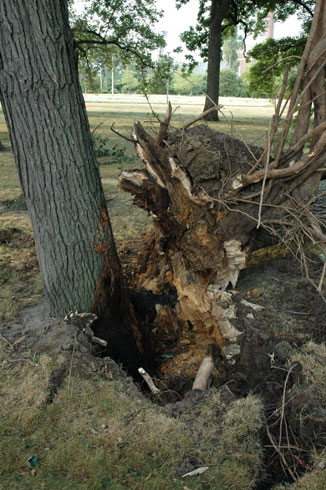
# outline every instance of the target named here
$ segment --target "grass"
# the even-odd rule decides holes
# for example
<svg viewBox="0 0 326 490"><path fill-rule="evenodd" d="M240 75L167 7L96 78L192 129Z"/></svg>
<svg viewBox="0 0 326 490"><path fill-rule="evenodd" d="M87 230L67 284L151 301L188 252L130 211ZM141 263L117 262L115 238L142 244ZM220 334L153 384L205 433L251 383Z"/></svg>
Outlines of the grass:
<svg viewBox="0 0 326 490"><path fill-rule="evenodd" d="M42 296L42 286L39 271L36 253L30 222L25 213L16 214L10 215L6 214L0 215L0 322L12 319L18 316L22 307L30 306L39 302Z"/></svg>
<svg viewBox="0 0 326 490"><path fill-rule="evenodd" d="M50 405L45 405L49 377L52 370L68 361L61 356L50 358L42 355L35 364L25 363L11 367L2 358L1 391L2 395L0 441L1 454L0 469L1 488L10 490L42 488L51 489L105 489L120 490L129 489L156 490L173 488L178 489L249 489L256 476L260 463L261 450L258 435L262 422L260 401L254 397L232 403L230 407L222 404L217 391L207 404L204 400L197 406L196 417L187 409L187 420L175 419L134 391L130 392L130 380L109 380L97 375L87 379L74 372ZM186 459L190 459L200 466L208 465L208 470L201 476L182 479L176 468ZM33 457L37 458L34 468L30 467L28 460Z"/></svg>

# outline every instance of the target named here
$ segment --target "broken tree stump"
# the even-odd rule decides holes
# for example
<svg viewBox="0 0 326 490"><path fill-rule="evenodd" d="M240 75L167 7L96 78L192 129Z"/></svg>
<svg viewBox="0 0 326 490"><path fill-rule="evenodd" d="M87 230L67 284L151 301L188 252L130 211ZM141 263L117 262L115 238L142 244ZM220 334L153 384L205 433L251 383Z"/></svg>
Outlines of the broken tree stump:
<svg viewBox="0 0 326 490"><path fill-rule="evenodd" d="M145 165L145 170L123 171L120 178L120 187L134 194L136 203L150 212L153 217L155 233L142 277L140 281L143 287L159 294L172 287L176 289L178 297L176 313L179 318L202 336L201 345L214 343L219 346L223 345L224 354L231 357L237 350L237 339L240 333L229 321L235 316L231 293L226 290L229 284L235 286L240 271L245 265L247 254L245 245L248 240L248 230L255 228L255 222L238 214L229 215L218 205L218 195L228 183L228 175L233 175L227 156L213 150L211 145L216 143L215 132L202 125L189 130L186 134L178 133L169 140L169 148L162 148L150 137L138 122L134 129L134 136L137 143L137 153ZM240 146L242 154L241 166L248 171L254 160L245 145L224 135L219 134L223 141L228 140L229 150L234 142ZM194 138L198 143L198 148L193 149ZM257 155L263 150L253 149ZM203 180L199 169L203 168ZM205 140L207 148L202 148ZM198 174L197 180L192 176Z"/></svg>

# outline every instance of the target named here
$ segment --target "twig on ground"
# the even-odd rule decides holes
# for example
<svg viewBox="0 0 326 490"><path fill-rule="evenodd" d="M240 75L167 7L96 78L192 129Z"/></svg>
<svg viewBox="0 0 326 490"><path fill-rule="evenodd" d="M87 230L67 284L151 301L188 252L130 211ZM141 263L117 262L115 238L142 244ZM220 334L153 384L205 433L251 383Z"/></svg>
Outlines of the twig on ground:
<svg viewBox="0 0 326 490"><path fill-rule="evenodd" d="M279 446L281 445L282 433L282 429L283 423L285 416L285 405L286 389L289 378L290 375L292 371L297 365L298 364L295 364L291 366L288 372L285 380L283 389L282 402L280 419L279 438Z"/></svg>
<svg viewBox="0 0 326 490"><path fill-rule="evenodd" d="M103 122L100 123L96 126L95 127L92 131L91 134L93 135L97 129L103 125L105 123Z"/></svg>
<svg viewBox="0 0 326 490"><path fill-rule="evenodd" d="M153 394L157 394L161 392L160 391L156 386L149 374L146 372L144 368L141 367L137 369L139 373L143 378L147 384L150 390Z"/></svg>
<svg viewBox="0 0 326 490"><path fill-rule="evenodd" d="M22 362L27 362L33 366L33 367L37 366L37 363L34 362L30 359L26 358L23 358L19 359L8 359L7 362L9 363L13 363L11 364L15 363Z"/></svg>
<svg viewBox="0 0 326 490"><path fill-rule="evenodd" d="M0 338L4 341L14 350L14 345L10 343L10 341L4 336L0 333Z"/></svg>
<svg viewBox="0 0 326 490"><path fill-rule="evenodd" d="M286 469L290 475L294 482L298 481L297 480L297 477L296 477L291 469L288 464L281 450L277 446L269 429L268 425L267 424L266 429L267 435L274 449L280 457Z"/></svg>
<svg viewBox="0 0 326 490"><path fill-rule="evenodd" d="M77 328L75 327L76 329L75 331L74 342L71 357L70 361L70 365L69 369L67 387L68 389L68 393L70 391L70 387L72 371L73 360L76 347L77 335Z"/></svg>

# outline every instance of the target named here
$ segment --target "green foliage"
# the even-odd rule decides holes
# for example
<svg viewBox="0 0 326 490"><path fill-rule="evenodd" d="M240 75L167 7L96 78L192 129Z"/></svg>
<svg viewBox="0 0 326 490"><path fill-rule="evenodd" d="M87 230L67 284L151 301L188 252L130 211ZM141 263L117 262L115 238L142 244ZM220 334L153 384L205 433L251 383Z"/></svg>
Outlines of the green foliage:
<svg viewBox="0 0 326 490"><path fill-rule="evenodd" d="M229 69L235 72L239 69L238 53L241 46L241 40L238 36L235 29L235 33L231 35L231 34L226 37L223 43L223 59L227 64Z"/></svg>
<svg viewBox="0 0 326 490"><path fill-rule="evenodd" d="M173 77L173 73L174 67L173 62L173 58L167 55L161 54L160 55L156 64L155 63L155 68L150 71L147 78L147 85L146 89L149 93L162 94L167 92L167 86L171 84Z"/></svg>
<svg viewBox="0 0 326 490"><path fill-rule="evenodd" d="M249 53L250 57L257 61L250 67L249 76L247 80L247 91L253 97L259 97L266 96L273 97L278 95L282 82L282 76L284 72L284 68L285 62L289 63L291 70L290 79L295 80L296 67L300 61L306 41L306 35L296 38L286 37L278 40L270 39L255 46ZM291 88L291 84L289 84L289 89Z"/></svg>
<svg viewBox="0 0 326 490"><path fill-rule="evenodd" d="M79 50L79 58L80 70L87 79L88 91L93 91L92 87L95 73L99 71L99 65L110 68L118 57L124 67L133 61L141 70L154 65L152 58L152 52L165 46L164 34L157 34L153 28L163 14L157 9L155 0L130 0L126 2L122 0L85 0L83 4L83 9L81 13L77 13L71 6L70 17L76 45Z"/></svg>
<svg viewBox="0 0 326 490"><path fill-rule="evenodd" d="M298 13L304 25L308 28L313 13L315 2L314 0L308 0L299 3L295 0L261 0L257 1L245 0L239 0L232 2L230 1L226 17L221 20L220 26L225 40L229 32L233 30L235 26L240 25L244 27L246 35L251 34L258 35L266 30L266 20L269 11L275 11L274 15L275 21L284 21L291 14ZM189 51L194 51L199 50L200 56L207 62L209 30L211 19L211 9L219 10L219 0L200 0L199 5L196 25L191 27L180 36ZM181 8L183 4L187 4L190 0L176 0L176 4L177 8ZM189 57L191 70L195 64L193 58Z"/></svg>
<svg viewBox="0 0 326 490"><path fill-rule="evenodd" d="M177 71L174 73L173 84L172 82L171 92L181 95L198 95L205 91L206 87L206 75L201 74L197 73L185 74L181 71Z"/></svg>
<svg viewBox="0 0 326 490"><path fill-rule="evenodd" d="M220 96L239 97L246 97L246 90L244 85L241 79L233 70L229 69L223 69L220 73Z"/></svg>
<svg viewBox="0 0 326 490"><path fill-rule="evenodd" d="M140 83L136 75L135 71L129 68L128 68L123 71L121 79L122 93L133 93L137 91L140 87Z"/></svg>
<svg viewBox="0 0 326 490"><path fill-rule="evenodd" d="M93 134L92 137L94 149L95 153L97 157L101 157L105 156L110 158L104 164L119 163L133 161L135 157L131 157L126 154L126 149L117 145L110 146L110 139L102 135Z"/></svg>

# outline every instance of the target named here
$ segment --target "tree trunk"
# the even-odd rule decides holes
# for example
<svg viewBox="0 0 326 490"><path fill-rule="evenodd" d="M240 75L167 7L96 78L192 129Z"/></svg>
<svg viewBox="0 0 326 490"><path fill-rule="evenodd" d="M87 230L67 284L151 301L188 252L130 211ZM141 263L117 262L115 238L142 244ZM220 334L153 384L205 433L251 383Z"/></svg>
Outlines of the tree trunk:
<svg viewBox="0 0 326 490"><path fill-rule="evenodd" d="M207 81L207 96L205 102L204 111L210 109L214 104L218 104L219 95L220 73L221 54L222 44L222 24L231 3L230 0L212 0L211 6L208 48L208 58ZM217 110L204 117L207 120L218 121L219 119Z"/></svg>
<svg viewBox="0 0 326 490"><path fill-rule="evenodd" d="M231 360L239 351L239 335L232 293L241 270L246 266L251 241L260 226L272 228L276 225L292 236L309 235L326 249L326 239L310 209L321 175L320 168L325 165L326 135L326 100L324 86L325 74L322 53L326 44L326 10L322 8L323 1L318 1L311 32L303 58L295 88L290 99L288 113L283 130L277 142L276 137L282 102L281 96L272 120L265 150L247 146L240 141L201 125L190 129L185 128L169 135L164 120L156 142L137 122L133 128L137 154L144 164L146 169L121 172L120 187L136 196L134 201L153 215L154 235L140 256L138 281L140 286L158 293L176 290L175 322L166 308L159 309L158 316L178 332L176 337L180 343L189 346L188 352L183 351L179 358L181 363L196 366L196 360L206 357L216 346L224 357ZM285 149L284 144L288 137L293 117L298 104L301 108L296 122L297 130L290 149ZM307 102L314 105L314 127L309 131L310 112L305 111ZM303 148L310 141L310 151L303 153ZM306 128L303 135L300 128ZM169 362L164 369L169 370Z"/></svg>
<svg viewBox="0 0 326 490"><path fill-rule="evenodd" d="M70 310L88 311L92 310L103 319L101 333L103 337L127 336L126 332L132 328L121 322L121 310L127 318L129 310L128 302L123 293L120 269L102 187L98 165L95 158L85 106L78 77L76 56L73 37L69 26L67 0L36 0L29 2L22 0L3 0L0 5L0 83L1 101L9 130L14 154L23 191L32 223L41 272L52 315L63 316ZM114 335L104 331L110 328ZM136 347L130 347L132 353Z"/></svg>

